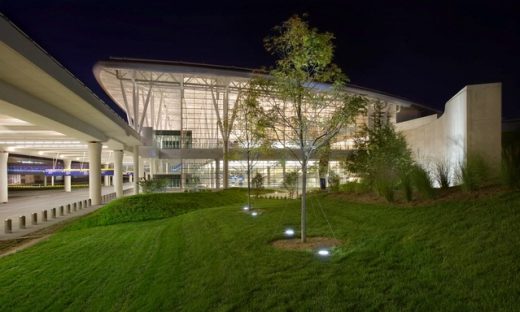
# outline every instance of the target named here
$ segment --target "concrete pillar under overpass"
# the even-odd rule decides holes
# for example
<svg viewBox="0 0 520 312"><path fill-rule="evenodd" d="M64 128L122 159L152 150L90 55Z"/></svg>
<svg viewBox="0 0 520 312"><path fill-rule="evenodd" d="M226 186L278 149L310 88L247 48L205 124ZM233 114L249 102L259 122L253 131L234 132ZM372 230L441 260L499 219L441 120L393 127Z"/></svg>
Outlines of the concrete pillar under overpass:
<svg viewBox="0 0 520 312"><path fill-rule="evenodd" d="M123 151L121 150L115 150L114 153L114 172L113 179L114 189L117 198L123 197Z"/></svg>
<svg viewBox="0 0 520 312"><path fill-rule="evenodd" d="M89 196L92 201L92 205L97 205L101 204L101 150L102 146L100 142L94 142L88 142L89 169Z"/></svg>
<svg viewBox="0 0 520 312"><path fill-rule="evenodd" d="M65 192L71 192L71 176L69 175L65 175L64 178L64 188ZM67 159L64 159L64 168L65 172L71 169L71 165L72 161Z"/></svg>
<svg viewBox="0 0 520 312"><path fill-rule="evenodd" d="M158 161L159 160L155 158L151 158L149 159L150 163L150 177L153 178L157 173L158 165L157 167Z"/></svg>
<svg viewBox="0 0 520 312"><path fill-rule="evenodd" d="M134 171L133 174L134 194L138 194L139 192L139 181L140 175L139 146L137 145L133 147L133 167Z"/></svg>
<svg viewBox="0 0 520 312"><path fill-rule="evenodd" d="M103 175L104 185L105 186L109 186L111 185L110 181L110 177L109 175L105 175L104 177ZM105 164L104 167L104 169L109 169L109 164Z"/></svg>
<svg viewBox="0 0 520 312"><path fill-rule="evenodd" d="M8 157L9 153L5 151L0 151L0 202L3 203L7 203L8 201L8 169L7 171Z"/></svg>
<svg viewBox="0 0 520 312"><path fill-rule="evenodd" d="M146 180L146 175L144 163L144 158L139 156L138 158L139 166L139 173L138 177L141 178L145 178Z"/></svg>

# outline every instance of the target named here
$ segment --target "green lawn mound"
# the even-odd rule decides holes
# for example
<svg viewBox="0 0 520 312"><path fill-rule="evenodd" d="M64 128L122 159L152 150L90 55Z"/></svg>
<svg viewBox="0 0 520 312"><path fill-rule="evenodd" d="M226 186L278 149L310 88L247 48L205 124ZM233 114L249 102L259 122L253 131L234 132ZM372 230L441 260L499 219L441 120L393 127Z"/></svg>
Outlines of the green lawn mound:
<svg viewBox="0 0 520 312"><path fill-rule="evenodd" d="M217 193L163 194L124 199L128 202L149 200L145 206L109 205L99 215L109 214L113 218L97 219L112 225L78 228L74 231L58 232L47 240L23 251L0 259L0 308L11 311L518 311L520 301L520 193L506 192L485 197L434 203L416 207L370 203L345 202L336 196L316 195L308 197L308 237L333 237L341 242L327 258L319 257L316 253L277 249L270 243L284 238L284 230L290 227L297 231L300 218L298 200L258 200L253 205L264 212L256 217L242 212L237 202L243 203L242 193ZM172 212L165 212L157 202L198 203L198 207L171 208ZM152 212L156 220L131 222L145 218L140 215ZM77 223L85 224L90 216ZM169 215L174 217L157 219Z"/></svg>
<svg viewBox="0 0 520 312"><path fill-rule="evenodd" d="M166 193L144 194L127 197L111 202L102 208L66 228L66 230L75 230L95 226L101 226L122 223L143 221L161 219L179 215L202 208L208 208L227 205L235 203L243 203L246 199L244 191L239 189L231 189L217 192L184 193Z"/></svg>

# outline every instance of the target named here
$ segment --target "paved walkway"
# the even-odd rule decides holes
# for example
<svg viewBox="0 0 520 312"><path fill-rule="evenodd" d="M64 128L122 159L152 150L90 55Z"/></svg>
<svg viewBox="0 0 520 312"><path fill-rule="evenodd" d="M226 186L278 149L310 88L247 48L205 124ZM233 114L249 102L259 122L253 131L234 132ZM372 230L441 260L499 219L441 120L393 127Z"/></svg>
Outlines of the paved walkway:
<svg viewBox="0 0 520 312"><path fill-rule="evenodd" d="M88 187L81 189L74 189L69 193L59 190L24 191L10 192L9 197L9 202L5 204L0 204L0 240L19 238L32 232L68 219L89 213L94 210L104 205L94 206L74 211L71 208L71 213L68 215L65 207L64 216L59 217L59 206L65 206L72 203L88 199L89 195ZM4 220L9 218L12 219L12 225L13 233L5 234L4 227ZM18 221L20 216L26 216L26 229L20 231ZM107 187L102 187L102 195L109 194L115 192L112 185ZM31 225L31 213L38 213L38 225ZM42 210L48 210L48 222L42 222ZM51 213L51 208L57 208L57 218L53 219ZM126 183L123 187L124 190L128 190L134 187L131 183Z"/></svg>

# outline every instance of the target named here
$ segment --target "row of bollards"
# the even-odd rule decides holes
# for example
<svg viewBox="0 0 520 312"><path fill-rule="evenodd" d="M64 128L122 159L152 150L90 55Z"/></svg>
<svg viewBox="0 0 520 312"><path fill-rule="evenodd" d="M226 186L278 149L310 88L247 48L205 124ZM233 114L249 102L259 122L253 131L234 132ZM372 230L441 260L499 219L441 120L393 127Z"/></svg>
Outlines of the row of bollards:
<svg viewBox="0 0 520 312"><path fill-rule="evenodd" d="M116 193L108 193L110 194L103 195L102 198L102 203L107 203L112 200L116 198Z"/></svg>
<svg viewBox="0 0 520 312"><path fill-rule="evenodd" d="M69 204L63 205L58 208L52 208L50 213L51 219L56 219L59 212L59 216L64 216L66 212L66 214L70 214L77 211L92 206L92 199L87 199ZM7 234L12 233L12 219L4 219L4 232ZM116 193L111 193L102 196L102 204L107 203L116 197ZM19 229L26 229L26 216L20 216L18 222L19 220ZM31 213L31 225L38 225L38 213ZM44 209L41 213L42 222L48 222L48 211Z"/></svg>

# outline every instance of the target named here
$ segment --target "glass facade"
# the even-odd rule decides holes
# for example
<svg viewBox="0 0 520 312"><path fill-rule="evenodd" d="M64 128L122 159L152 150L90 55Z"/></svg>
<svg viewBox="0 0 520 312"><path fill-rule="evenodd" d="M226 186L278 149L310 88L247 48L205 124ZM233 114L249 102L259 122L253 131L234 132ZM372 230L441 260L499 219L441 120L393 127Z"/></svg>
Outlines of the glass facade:
<svg viewBox="0 0 520 312"><path fill-rule="evenodd" d="M149 160L155 164L147 167L151 175L166 176L171 180L171 187L190 188L220 188L224 186L224 174L225 168L223 150L226 141L229 147L227 180L229 187L246 187L247 163L244 156L243 143L240 139L243 135L244 127L237 109L243 94L248 86L249 76L226 70L203 69L180 65L165 65L160 69L140 64L126 67L116 62L116 66L105 65L98 78L111 97L125 109L130 125L139 130L143 127L153 127L153 141L159 152L158 158ZM252 175L262 174L265 187L282 187L284 173L299 170L300 165L296 158L287 156L295 153L285 153L285 157L276 152L271 155L264 155L252 165ZM349 177L340 166L340 162L354 147L354 135L359 131L360 127L368 122L366 114L359 114L353 123L343 128L331 143L331 156L328 168L345 180ZM309 109L304 112L311 122L310 127L317 127L334 112L336 103L331 102L330 106L320 109ZM296 149L296 145L285 138L291 136L293 130L289 128L272 129L271 136L278 138L278 143L273 143L272 148L277 151L285 147ZM317 158L310 161L308 183L310 187L319 187ZM386 112L394 123L399 102L386 100ZM264 96L259 98L262 108L267 109L277 104L278 98L271 96ZM295 113L294 107L289 103L283 103L285 115L290 119ZM371 94L365 94L361 91L352 92L366 97L370 104L382 100Z"/></svg>

